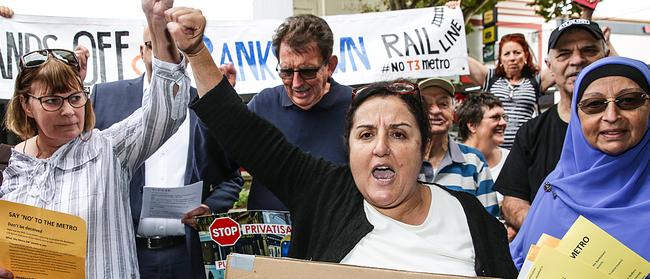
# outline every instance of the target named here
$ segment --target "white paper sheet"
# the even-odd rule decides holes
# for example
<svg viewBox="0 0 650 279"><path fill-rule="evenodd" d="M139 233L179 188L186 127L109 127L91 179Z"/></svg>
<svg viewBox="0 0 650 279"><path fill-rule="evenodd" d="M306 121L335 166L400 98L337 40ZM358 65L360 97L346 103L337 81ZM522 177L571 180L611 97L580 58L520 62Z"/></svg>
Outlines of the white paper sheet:
<svg viewBox="0 0 650 279"><path fill-rule="evenodd" d="M143 192L141 218L166 218L179 219L187 212L200 206L202 193L203 181L200 181L193 184L179 187L167 187L145 186Z"/></svg>

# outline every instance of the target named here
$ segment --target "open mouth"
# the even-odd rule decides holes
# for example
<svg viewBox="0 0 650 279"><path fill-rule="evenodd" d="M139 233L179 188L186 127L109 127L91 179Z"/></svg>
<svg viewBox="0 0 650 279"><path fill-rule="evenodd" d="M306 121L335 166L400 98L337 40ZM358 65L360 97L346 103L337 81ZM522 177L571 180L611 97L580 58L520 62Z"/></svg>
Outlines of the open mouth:
<svg viewBox="0 0 650 279"><path fill-rule="evenodd" d="M376 179L380 181L391 181L395 176L395 172L391 167L385 166L378 166L372 169L372 176Z"/></svg>
<svg viewBox="0 0 650 279"><path fill-rule="evenodd" d="M429 120L431 125L444 125L446 122L447 121L443 118L430 118Z"/></svg>

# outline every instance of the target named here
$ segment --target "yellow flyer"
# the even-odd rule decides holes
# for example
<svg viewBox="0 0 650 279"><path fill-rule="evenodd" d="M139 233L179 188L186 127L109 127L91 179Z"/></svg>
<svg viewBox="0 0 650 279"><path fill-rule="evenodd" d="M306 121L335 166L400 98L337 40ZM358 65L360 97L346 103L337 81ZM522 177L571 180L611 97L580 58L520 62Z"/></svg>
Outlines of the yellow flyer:
<svg viewBox="0 0 650 279"><path fill-rule="evenodd" d="M630 249L593 223L581 215L563 237L557 249L572 258L577 259L593 267L614 278L637 279L646 278L650 272L650 263L642 257Z"/></svg>
<svg viewBox="0 0 650 279"><path fill-rule="evenodd" d="M10 270L16 278L68 278L72 279L85 278L85 263L87 234L85 221L80 217L17 203L0 200L0 266Z"/></svg>
<svg viewBox="0 0 650 279"><path fill-rule="evenodd" d="M534 261L523 277L520 273L520 278L535 279L552 278L575 279L589 279L612 278L605 274L579 261L575 260L551 247L543 244L540 249L536 249L537 254L534 257Z"/></svg>

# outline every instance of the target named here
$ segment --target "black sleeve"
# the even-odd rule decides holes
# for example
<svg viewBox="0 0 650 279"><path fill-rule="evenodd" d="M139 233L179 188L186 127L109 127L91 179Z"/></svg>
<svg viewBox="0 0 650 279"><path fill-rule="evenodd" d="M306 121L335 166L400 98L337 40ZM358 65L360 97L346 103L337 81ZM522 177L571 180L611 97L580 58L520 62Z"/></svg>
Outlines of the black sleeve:
<svg viewBox="0 0 650 279"><path fill-rule="evenodd" d="M529 201L530 197L530 189L528 177L528 168L531 163L529 148L527 146L529 137L528 133L530 121L520 127L516 135L512 148L496 181L494 187L494 189L505 196L510 196Z"/></svg>
<svg viewBox="0 0 650 279"><path fill-rule="evenodd" d="M195 168L198 173L198 180L204 180L203 203L209 206L213 212L227 212L239 198L239 193L243 187L244 181L239 170L239 165L228 159L220 144L210 135L208 134L207 129L201 121L197 120L194 142L195 162Z"/></svg>
<svg viewBox="0 0 650 279"><path fill-rule="evenodd" d="M477 276L485 276L501 278L516 278L518 273L511 256L507 239L507 233L504 225L486 211L483 206L473 195L463 192L450 190L445 187L440 187L458 199L464 211L472 239L475 253L475 269Z"/></svg>
<svg viewBox="0 0 650 279"><path fill-rule="evenodd" d="M205 124L210 134L216 138L231 159L240 164L256 178L265 184L290 210L299 207L301 203L313 201L313 197L318 197L321 191L331 190L335 187L344 185L328 185L328 187L321 187L337 167L328 161L317 159L302 151L297 147L287 142L282 133L272 124L249 111L227 80L224 80L200 99L194 101L191 106L198 116Z"/></svg>

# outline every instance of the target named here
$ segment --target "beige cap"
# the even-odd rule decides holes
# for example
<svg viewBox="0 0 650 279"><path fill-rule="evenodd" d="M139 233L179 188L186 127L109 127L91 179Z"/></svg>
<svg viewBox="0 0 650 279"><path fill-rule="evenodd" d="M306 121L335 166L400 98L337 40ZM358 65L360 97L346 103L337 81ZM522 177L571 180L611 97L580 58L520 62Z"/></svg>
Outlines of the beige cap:
<svg viewBox="0 0 650 279"><path fill-rule="evenodd" d="M449 81L445 79L441 78L430 78L428 79L423 80L418 84L421 94L426 88L434 86L438 87L446 91L450 96L454 97L455 89L453 84Z"/></svg>

